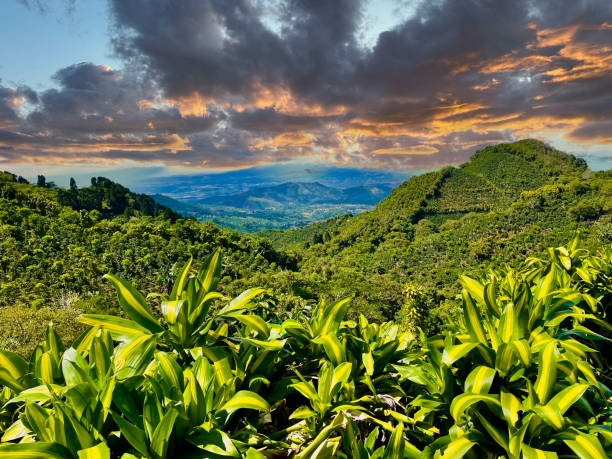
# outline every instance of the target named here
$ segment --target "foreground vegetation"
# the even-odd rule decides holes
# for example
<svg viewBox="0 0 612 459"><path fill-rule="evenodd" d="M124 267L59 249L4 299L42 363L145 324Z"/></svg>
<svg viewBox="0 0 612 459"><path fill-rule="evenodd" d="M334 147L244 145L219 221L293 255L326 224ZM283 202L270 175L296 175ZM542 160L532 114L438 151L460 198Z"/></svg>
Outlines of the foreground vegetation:
<svg viewBox="0 0 612 459"><path fill-rule="evenodd" d="M116 289L124 317L88 313L78 320L91 327L67 349L51 325L44 343L36 347L28 362L13 352L0 351L1 410L0 415L0 457L87 458L231 457L362 458L470 457L549 458L569 456L596 459L612 456L612 392L608 389L611 327L607 319L612 298L612 250L601 245L597 254L580 248L578 237L567 246L548 250L547 259L530 258L518 269L498 267L479 280L461 275L462 315L455 321L447 320L441 334L427 336L416 329L401 330L394 322L371 323L362 315L356 320L343 319L351 298L325 304L281 321L274 312L271 292L253 287L231 300L216 291L221 271L219 250L209 257L193 275L190 261L178 272L170 294L163 296L159 312L128 282L114 275L106 276Z"/></svg>

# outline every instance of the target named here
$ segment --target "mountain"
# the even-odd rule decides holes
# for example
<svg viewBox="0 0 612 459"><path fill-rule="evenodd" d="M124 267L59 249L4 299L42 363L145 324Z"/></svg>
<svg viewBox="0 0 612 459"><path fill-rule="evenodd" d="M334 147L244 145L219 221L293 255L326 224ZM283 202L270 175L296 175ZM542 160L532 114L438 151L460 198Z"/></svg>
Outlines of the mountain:
<svg viewBox="0 0 612 459"><path fill-rule="evenodd" d="M289 183L268 187L259 187L239 194L210 197L197 201L202 204L228 206L249 210L264 209L283 209L289 206L299 206L321 204L352 204L375 205L391 191L392 186L384 184L352 187L345 190L324 185L318 182L306 183Z"/></svg>
<svg viewBox="0 0 612 459"><path fill-rule="evenodd" d="M344 189L361 186L378 185L397 186L415 173L411 172L398 172L326 166L315 164L282 164L262 166L216 173L169 176L140 180L131 187L140 192L150 194L160 194L184 201L191 202L214 196L231 195L245 192L255 188L276 186L285 183L310 183L317 182L325 186Z"/></svg>
<svg viewBox="0 0 612 459"><path fill-rule="evenodd" d="M392 187L387 184L365 185L344 189L327 186L317 182L307 183L294 183L290 182L268 187L258 187L238 194L206 197L199 199L194 198L188 201L180 200L164 195L156 194L151 197L158 203L164 205L183 215L194 217L201 221L210 221L220 226L244 232L254 232L267 229L285 229L303 226L342 214L358 214L368 210L388 194Z"/></svg>
<svg viewBox="0 0 612 459"><path fill-rule="evenodd" d="M612 178L609 172L591 172L584 161L551 148L536 140L525 140L488 147L477 152L468 163L413 177L396 188L372 210L350 218L336 219L289 231L263 231L257 235L271 240L277 249L294 252L299 260L298 268L312 290L329 291L338 295L358 292L353 308L364 311L376 311L380 318L402 314L402 308L411 289L425 293L428 300L427 308L436 309L440 315L453 304L458 290L457 278L460 271L477 276L491 266L522 261L527 255L540 253L545 247L565 244L576 229L582 231L588 244L612 240L610 216L612 201Z"/></svg>

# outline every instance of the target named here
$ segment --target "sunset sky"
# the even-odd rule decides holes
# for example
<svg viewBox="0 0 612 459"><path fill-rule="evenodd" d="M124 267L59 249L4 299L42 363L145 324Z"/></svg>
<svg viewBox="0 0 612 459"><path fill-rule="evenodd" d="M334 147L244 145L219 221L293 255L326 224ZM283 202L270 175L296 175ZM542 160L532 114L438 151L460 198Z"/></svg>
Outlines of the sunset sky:
<svg viewBox="0 0 612 459"><path fill-rule="evenodd" d="M36 170L54 174L126 168L152 168L179 171L204 171L288 162L299 162L400 171L422 170L464 162L480 146L529 137L539 138L558 148L585 158L593 169L612 169L612 0L428 0L332 0L271 1L255 0L76 0L70 1L2 0L0 12L0 168L32 176Z"/></svg>

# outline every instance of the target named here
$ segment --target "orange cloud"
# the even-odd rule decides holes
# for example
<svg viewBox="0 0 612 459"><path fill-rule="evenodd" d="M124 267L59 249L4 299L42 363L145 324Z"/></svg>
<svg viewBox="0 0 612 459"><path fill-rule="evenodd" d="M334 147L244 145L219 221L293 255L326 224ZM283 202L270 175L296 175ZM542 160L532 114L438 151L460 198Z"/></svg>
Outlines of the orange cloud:
<svg viewBox="0 0 612 459"><path fill-rule="evenodd" d="M428 155L436 153L440 150L432 146L426 145L417 145L410 147L396 147L377 149L373 150L372 153L378 155Z"/></svg>

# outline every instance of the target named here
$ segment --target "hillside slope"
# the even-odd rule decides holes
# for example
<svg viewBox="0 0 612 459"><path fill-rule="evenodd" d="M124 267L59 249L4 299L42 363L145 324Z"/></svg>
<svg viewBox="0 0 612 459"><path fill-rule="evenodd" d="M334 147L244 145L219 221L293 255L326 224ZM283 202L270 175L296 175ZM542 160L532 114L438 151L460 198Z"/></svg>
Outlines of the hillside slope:
<svg viewBox="0 0 612 459"><path fill-rule="evenodd" d="M379 311L388 316L399 312L406 298L405 289L425 289L433 300L431 307L453 300L458 290L456 281L459 270L477 275L493 264L514 263L547 247L566 243L574 230L582 230L588 245L598 240L611 241L610 208L612 201L612 180L609 173L588 172L584 161L550 148L538 141L526 140L487 148L476 153L470 162L458 168L451 167L412 178L401 185L371 211L352 217L323 222L316 226L270 234L276 248L293 251L299 256L302 275L313 284L312 290L348 293L357 290L363 296L355 301L356 307ZM386 291L381 298L369 291L373 284L376 292ZM324 233L313 228L324 228Z"/></svg>

